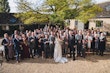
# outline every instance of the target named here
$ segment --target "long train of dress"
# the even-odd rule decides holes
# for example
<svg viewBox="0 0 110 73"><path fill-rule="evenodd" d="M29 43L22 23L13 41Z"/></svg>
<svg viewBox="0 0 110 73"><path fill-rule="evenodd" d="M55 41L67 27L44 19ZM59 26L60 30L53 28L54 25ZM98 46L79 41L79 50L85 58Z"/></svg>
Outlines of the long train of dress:
<svg viewBox="0 0 110 73"><path fill-rule="evenodd" d="M64 63L68 62L68 59L64 57L62 57L62 50L61 45L62 41L60 39L56 38L55 42L54 55L54 61L60 63Z"/></svg>

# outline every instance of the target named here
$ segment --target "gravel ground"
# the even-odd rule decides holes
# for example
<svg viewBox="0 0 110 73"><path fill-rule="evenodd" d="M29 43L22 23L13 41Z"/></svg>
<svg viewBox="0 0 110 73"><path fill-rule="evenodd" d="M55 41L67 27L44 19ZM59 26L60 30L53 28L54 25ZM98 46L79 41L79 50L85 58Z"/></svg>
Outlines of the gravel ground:
<svg viewBox="0 0 110 73"><path fill-rule="evenodd" d="M4 62L2 66L0 66L0 73L110 73L110 54L105 54L107 55L102 56L104 57L93 55L86 57L86 59L82 58L77 58L77 60L76 61L72 61L72 59L69 59L69 62L64 64L56 63L51 59L43 59L39 58L31 59L26 59L22 61L18 64L14 61L10 61L9 63L5 62Z"/></svg>

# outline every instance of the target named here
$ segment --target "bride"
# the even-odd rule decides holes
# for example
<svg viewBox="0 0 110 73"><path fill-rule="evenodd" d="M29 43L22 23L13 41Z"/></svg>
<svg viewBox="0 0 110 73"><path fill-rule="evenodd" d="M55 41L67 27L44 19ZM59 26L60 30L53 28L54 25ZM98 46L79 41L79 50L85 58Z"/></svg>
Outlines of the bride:
<svg viewBox="0 0 110 73"><path fill-rule="evenodd" d="M62 46L61 46L63 41L61 39L59 34L58 32L55 40L55 44L54 55L54 61L60 63L64 63L68 62L67 58L63 57L62 56Z"/></svg>

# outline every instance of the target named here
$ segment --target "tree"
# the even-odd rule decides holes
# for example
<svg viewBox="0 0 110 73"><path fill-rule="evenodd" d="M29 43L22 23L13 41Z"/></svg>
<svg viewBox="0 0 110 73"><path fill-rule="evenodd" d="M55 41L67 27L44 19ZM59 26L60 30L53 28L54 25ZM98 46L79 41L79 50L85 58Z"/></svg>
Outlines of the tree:
<svg viewBox="0 0 110 73"><path fill-rule="evenodd" d="M77 10L78 14L75 18L76 19L81 21L85 23L89 20L87 19L90 19L96 17L96 15L102 11L102 8L101 8L93 2L91 1L93 0L83 0L80 2L76 2L78 6L79 5L78 7L77 5L77 8L78 12Z"/></svg>
<svg viewBox="0 0 110 73"><path fill-rule="evenodd" d="M48 19L47 15L37 14L39 13L34 13L31 11L30 11L23 13L15 14L15 18L16 17L21 20L24 24L36 24L41 23L39 24L44 23L48 23Z"/></svg>
<svg viewBox="0 0 110 73"><path fill-rule="evenodd" d="M47 23L48 22L52 24L60 23L64 24L62 23L67 19L76 19L81 21L85 23L89 20L88 19L95 17L97 13L101 12L102 9L91 0L43 0L43 3L40 5L34 4L26 0L18 0L18 10L19 10L25 14L21 16L20 16L22 21L28 23L33 22L31 23L35 22L33 23L37 22L36 23L41 21L42 19L42 23L44 20L44 23L47 19ZM38 0L36 0L36 3L38 3ZM37 14L38 16L38 17L36 16ZM27 16L24 15L26 14Z"/></svg>
<svg viewBox="0 0 110 73"><path fill-rule="evenodd" d="M39 5L38 7L37 5L33 3L28 0L29 1L25 0L17 0L16 4L17 2L17 8L20 13L16 14L15 13L15 17L19 18L24 24L31 24L44 23L48 23L48 18L46 14L44 14L40 13L39 8L38 10Z"/></svg>
<svg viewBox="0 0 110 73"><path fill-rule="evenodd" d="M0 0L0 13L6 13L10 12L10 9L8 0Z"/></svg>
<svg viewBox="0 0 110 73"><path fill-rule="evenodd" d="M45 0L43 6L42 7L42 11L45 12L46 12L51 15L49 17L49 22L52 24L59 23L63 23L65 19L66 13L65 15L65 11L67 11L69 9L68 0Z"/></svg>
<svg viewBox="0 0 110 73"><path fill-rule="evenodd" d="M76 19L81 21L85 23L89 20L88 19L95 17L97 13L101 12L103 10L91 0L45 0L44 6L43 10L45 11L49 11L47 12L51 13L49 17L50 21L55 23L66 20L67 19Z"/></svg>

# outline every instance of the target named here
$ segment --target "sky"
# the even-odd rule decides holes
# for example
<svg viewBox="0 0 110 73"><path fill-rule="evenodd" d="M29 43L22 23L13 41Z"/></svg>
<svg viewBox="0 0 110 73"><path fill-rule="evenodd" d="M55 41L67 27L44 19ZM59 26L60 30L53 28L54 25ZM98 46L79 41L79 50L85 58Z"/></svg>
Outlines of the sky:
<svg viewBox="0 0 110 73"><path fill-rule="evenodd" d="M10 13L11 12L12 13L16 13L17 11L17 7L16 9L17 6L15 2L18 0L7 0L9 1L9 5L11 9ZM110 1L110 0L94 0L92 0L97 2L95 3L100 3L108 1ZM30 0L34 2L35 1L37 0ZM40 2L42 1L44 0L40 0Z"/></svg>

